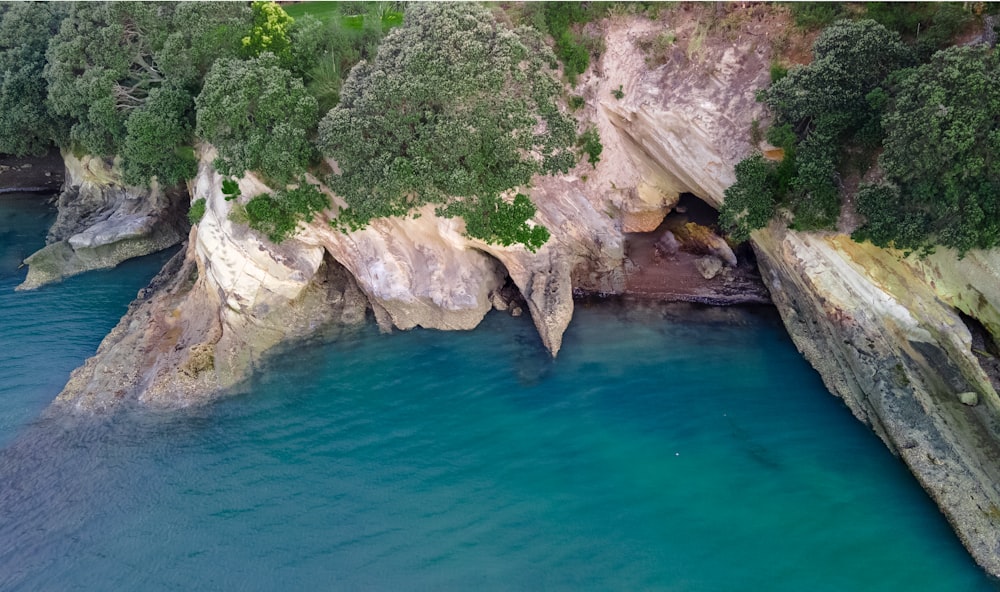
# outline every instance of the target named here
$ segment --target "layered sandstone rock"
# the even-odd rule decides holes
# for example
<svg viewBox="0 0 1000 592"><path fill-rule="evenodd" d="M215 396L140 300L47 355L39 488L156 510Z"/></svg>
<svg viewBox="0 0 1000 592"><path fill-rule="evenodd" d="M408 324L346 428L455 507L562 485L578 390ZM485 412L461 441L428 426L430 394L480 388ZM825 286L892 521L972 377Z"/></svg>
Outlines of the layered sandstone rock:
<svg viewBox="0 0 1000 592"><path fill-rule="evenodd" d="M1000 573L1000 423L1000 399L972 352L970 333L953 306L939 295L995 290L996 276L982 275L977 281L955 270L970 269L989 261L991 268L1000 258L992 254L978 254L967 264L940 254L932 261L911 260L868 244L857 244L845 235L801 234L776 227L756 232L753 239L762 271L790 335L833 393L842 398L857 418L872 428L893 452L901 457L948 518L975 559L994 575ZM997 314L995 303L984 297L966 311L989 319Z"/></svg>
<svg viewBox="0 0 1000 592"><path fill-rule="evenodd" d="M85 271L113 267L125 260L159 251L182 242L187 232L187 223L184 217L188 197L185 188L179 187L163 189L155 183L149 189L126 186L122 181L118 170L102 159L89 156L77 157L68 152L64 155L65 175L63 190L58 200L58 216L47 237L47 245L24 260L29 266L28 276L18 289L32 289Z"/></svg>

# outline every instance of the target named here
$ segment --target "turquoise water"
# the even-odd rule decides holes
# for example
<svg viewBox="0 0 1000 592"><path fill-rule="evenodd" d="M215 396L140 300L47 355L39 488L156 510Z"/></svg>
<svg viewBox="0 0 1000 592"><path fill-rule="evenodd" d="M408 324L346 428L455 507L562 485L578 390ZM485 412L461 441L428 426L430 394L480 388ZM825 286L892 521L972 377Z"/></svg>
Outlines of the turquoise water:
<svg viewBox="0 0 1000 592"><path fill-rule="evenodd" d="M93 273L30 293L11 292L24 273L11 268L11 251L36 248L51 214L43 208L0 200L0 455L0 590L412 590L951 591L1000 589L973 564L939 513L904 467L833 397L795 351L772 310L600 305L579 307L558 360L548 360L529 320L492 313L477 331L462 333L422 331L381 335L370 325L330 344L305 346L277 358L239 395L205 408L174 413L130 412L93 421L69 422L39 415L73 369L89 355L166 255L136 261L110 272Z"/></svg>

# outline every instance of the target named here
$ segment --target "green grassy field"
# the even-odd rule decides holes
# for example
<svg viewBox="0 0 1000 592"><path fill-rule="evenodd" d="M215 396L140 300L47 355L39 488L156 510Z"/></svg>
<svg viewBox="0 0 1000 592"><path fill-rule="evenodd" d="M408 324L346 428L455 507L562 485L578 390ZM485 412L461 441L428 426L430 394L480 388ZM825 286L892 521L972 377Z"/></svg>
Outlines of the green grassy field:
<svg viewBox="0 0 1000 592"><path fill-rule="evenodd" d="M391 8L375 9L378 4L386 5L388 3L368 2L305 1L281 6L290 17L297 18L307 14L313 16L326 23L336 18L341 18L344 25L351 28L362 29L365 13L371 13L381 14L382 23L385 30L402 23L403 13L395 9L395 6L390 4Z"/></svg>
<svg viewBox="0 0 1000 592"><path fill-rule="evenodd" d="M317 1L313 2L299 2L292 4L285 4L282 7L288 15L294 18L298 18L306 14L309 14L325 22L329 22L333 17L342 14L343 3L331 1Z"/></svg>

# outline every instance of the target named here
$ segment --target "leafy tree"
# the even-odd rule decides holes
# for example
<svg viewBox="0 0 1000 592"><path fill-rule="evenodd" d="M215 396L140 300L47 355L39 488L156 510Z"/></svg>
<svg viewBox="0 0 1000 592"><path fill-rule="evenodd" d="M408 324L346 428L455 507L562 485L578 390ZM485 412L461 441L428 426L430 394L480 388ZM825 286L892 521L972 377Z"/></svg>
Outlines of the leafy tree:
<svg viewBox="0 0 1000 592"><path fill-rule="evenodd" d="M720 211L720 224L735 241L746 241L753 230L764 227L774 214L776 202L777 179L774 166L757 153L741 161L735 166L736 182L725 191L723 205Z"/></svg>
<svg viewBox="0 0 1000 592"><path fill-rule="evenodd" d="M260 172L266 177L279 183L284 183L295 177L307 167L314 153L308 137L317 122L317 102L305 90L301 80L293 76L291 72L281 67L279 58L269 53L244 61L236 59L219 59L205 78L203 90L196 100L197 114L197 134L215 146L220 154L214 166L225 175L241 175L248 170Z"/></svg>
<svg viewBox="0 0 1000 592"><path fill-rule="evenodd" d="M888 179L898 186L898 191L880 191L864 211L869 217L868 238L881 245L891 241L905 248L913 248L925 242L933 242L957 248L962 252L972 248L986 248L1000 245L1000 122L997 116L1000 111L1000 57L996 51L981 47L953 47L937 53L929 63L904 72L899 77L894 99L881 122L887 134L879 161ZM892 232L884 218L899 218L897 230ZM922 240L918 240L915 229L921 229Z"/></svg>
<svg viewBox="0 0 1000 592"><path fill-rule="evenodd" d="M410 7L405 23L386 36L373 63L362 62L352 70L342 90L340 104L329 112L319 126L319 147L336 160L342 172L330 181L351 208L340 215L343 222L353 226L363 225L373 217L400 215L424 203L444 204L456 198L491 198L508 189L527 184L534 174L568 170L574 161L575 123L556 107L561 88L550 68L554 58L534 29L520 29L517 34L499 25L485 8L471 4L427 4Z"/></svg>
<svg viewBox="0 0 1000 592"><path fill-rule="evenodd" d="M194 177L198 169L193 151L189 146L192 129L193 100L188 92L171 87L159 87L151 90L147 101L133 112L126 122L126 137L121 152L128 157L123 159L123 176L126 183L141 185L156 176L163 185L172 185Z"/></svg>
<svg viewBox="0 0 1000 592"><path fill-rule="evenodd" d="M265 52L269 52L278 57L286 67L292 63L291 41L290 30L294 21L276 2L256 0L251 4L252 24L248 34L241 38L241 50L243 57L254 58Z"/></svg>
<svg viewBox="0 0 1000 592"><path fill-rule="evenodd" d="M62 124L46 106L45 99L48 91L46 81L42 76L49 39L58 31L60 23L66 12L64 5L52 3L20 2L4 5L0 11L0 152L19 156L43 153L55 139L63 134Z"/></svg>
<svg viewBox="0 0 1000 592"><path fill-rule="evenodd" d="M834 226L839 212L839 195L835 180L845 144L854 143L877 147L882 135L879 119L885 104L885 94L881 87L889 75L910 60L909 50L900 40L899 35L872 20L848 21L842 20L823 30L814 45L815 60L807 66L792 68L787 75L775 81L758 96L775 112L776 123L795 133L794 159L783 166L779 179L777 199L786 203L795 215L795 228L814 229ZM792 146L784 146L787 154ZM785 131L783 141L789 141Z"/></svg>
<svg viewBox="0 0 1000 592"><path fill-rule="evenodd" d="M88 153L106 157L120 155L131 180L138 183L160 175L176 180L186 166L176 156L178 146L189 143L192 113L188 105L211 61L220 56L234 55L238 49L239 33L249 28L249 11L238 5L219 3L112 3L76 3L49 44L44 75L48 83L48 104L53 112L71 121L69 139ZM153 154L157 141L169 142L160 148L171 154L160 157ZM139 120L129 124L134 115Z"/></svg>

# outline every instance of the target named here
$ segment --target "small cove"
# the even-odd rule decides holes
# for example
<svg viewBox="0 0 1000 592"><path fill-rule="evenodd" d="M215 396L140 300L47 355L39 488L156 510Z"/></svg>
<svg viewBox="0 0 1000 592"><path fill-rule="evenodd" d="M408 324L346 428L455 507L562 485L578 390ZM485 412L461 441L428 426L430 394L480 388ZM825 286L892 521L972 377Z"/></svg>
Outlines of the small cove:
<svg viewBox="0 0 1000 592"><path fill-rule="evenodd" d="M19 259L42 245L53 212L36 198L0 198L0 491L0 589L167 590L377 589L756 590L998 590L972 562L938 511L898 460L831 395L794 349L772 309L580 303L557 361L548 359L529 319L493 313L473 332L414 331L383 336L368 325L332 343L302 347L274 358L239 395L206 407L167 414L138 412L75 423L39 417L75 367L84 361L170 254L160 254L26 293L12 291L25 275Z"/></svg>

